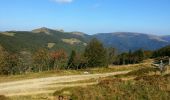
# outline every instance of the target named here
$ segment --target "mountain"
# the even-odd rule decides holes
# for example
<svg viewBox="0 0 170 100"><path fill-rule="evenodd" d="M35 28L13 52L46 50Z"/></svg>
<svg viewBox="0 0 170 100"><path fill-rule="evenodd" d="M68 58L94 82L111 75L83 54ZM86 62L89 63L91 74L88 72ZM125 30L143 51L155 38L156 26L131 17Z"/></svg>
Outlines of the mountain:
<svg viewBox="0 0 170 100"><path fill-rule="evenodd" d="M162 39L167 41L170 42L170 35L165 35L167 36L163 36L161 37Z"/></svg>
<svg viewBox="0 0 170 100"><path fill-rule="evenodd" d="M83 49L87 44L88 39L88 35L87 35L83 33L79 32L79 34L75 34L75 32L67 32L56 30L51 29L43 27L43 28L36 29L31 31L13 31L1 32L0 35L0 45L7 49L8 50L13 52L24 51L33 51L39 48L46 48L50 50L54 50L59 49L61 48L67 50L65 51L70 52L71 49L76 49L79 51L83 50Z"/></svg>
<svg viewBox="0 0 170 100"><path fill-rule="evenodd" d="M116 48L121 52L125 51L134 50L142 48L146 50L153 50L158 49L167 45L170 44L170 36L161 36L151 35L139 33L124 32L106 33L101 33L93 35L88 35L84 33L75 31L73 32L64 32L64 30L60 30L45 28L47 27L43 27L41 28L35 29L31 31L12 31L0 32L0 45L9 51L13 52L30 51L34 51L39 48L46 48L50 50L63 49L64 49L69 53L70 53L72 49L76 49L78 51L83 51L88 42L93 38L96 38L103 42L104 46L107 47L112 47Z"/></svg>
<svg viewBox="0 0 170 100"><path fill-rule="evenodd" d="M95 34L94 37L95 37L101 41L103 42L106 47L115 47L120 51L126 51L139 49L141 48L147 50L155 50L165 46L169 44L170 44L170 42L169 42L166 40L160 37L155 35L151 35L140 33L124 32L117 32L113 33L103 33Z"/></svg>

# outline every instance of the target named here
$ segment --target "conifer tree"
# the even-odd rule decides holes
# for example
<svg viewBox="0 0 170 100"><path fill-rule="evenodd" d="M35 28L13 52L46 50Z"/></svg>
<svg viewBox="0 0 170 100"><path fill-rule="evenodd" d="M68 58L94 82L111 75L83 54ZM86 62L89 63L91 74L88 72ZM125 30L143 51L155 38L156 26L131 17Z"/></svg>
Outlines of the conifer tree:
<svg viewBox="0 0 170 100"><path fill-rule="evenodd" d="M106 49L104 48L102 43L98 40L95 38L93 39L92 39L85 49L84 56L86 57L87 61L87 66L90 67L99 67L108 66L108 62Z"/></svg>
<svg viewBox="0 0 170 100"><path fill-rule="evenodd" d="M74 50L72 50L70 57L68 61L67 68L69 69L74 67L75 66L74 63L74 59L76 55L76 51Z"/></svg>

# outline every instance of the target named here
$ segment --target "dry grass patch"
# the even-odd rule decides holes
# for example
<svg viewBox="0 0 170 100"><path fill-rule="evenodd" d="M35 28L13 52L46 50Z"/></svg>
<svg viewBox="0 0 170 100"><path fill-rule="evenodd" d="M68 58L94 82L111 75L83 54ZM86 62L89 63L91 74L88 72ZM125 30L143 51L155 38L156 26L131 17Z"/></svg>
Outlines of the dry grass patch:
<svg viewBox="0 0 170 100"><path fill-rule="evenodd" d="M11 37L15 36L16 33L13 33L9 32L11 33L7 32L3 32L2 34L7 36L11 36Z"/></svg>
<svg viewBox="0 0 170 100"><path fill-rule="evenodd" d="M63 42L67 43L72 45L81 43L81 41L75 38L72 38L68 39L62 39Z"/></svg>
<svg viewBox="0 0 170 100"><path fill-rule="evenodd" d="M55 45L55 43L48 43L48 47L47 45L48 48L53 48Z"/></svg>

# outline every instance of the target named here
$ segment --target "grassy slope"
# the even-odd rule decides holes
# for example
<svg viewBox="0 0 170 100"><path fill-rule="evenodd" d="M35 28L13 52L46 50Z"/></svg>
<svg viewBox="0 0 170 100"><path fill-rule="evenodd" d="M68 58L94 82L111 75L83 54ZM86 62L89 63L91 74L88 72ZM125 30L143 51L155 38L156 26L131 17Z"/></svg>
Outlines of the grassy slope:
<svg viewBox="0 0 170 100"><path fill-rule="evenodd" d="M115 78L106 78L101 80L99 84L91 86L85 87L67 88L60 91L56 91L54 94L56 97L61 96L62 96L65 98L70 98L74 100L97 100L168 100L168 98L170 98L169 88L168 87L170 83L170 77L163 77L158 75L155 75L151 76L143 76L139 77L134 80L123 81L123 80Z"/></svg>
<svg viewBox="0 0 170 100"><path fill-rule="evenodd" d="M159 73L155 73L155 69L154 71L153 68L147 67L148 68L143 68L136 70L132 71L125 75L120 75L116 77L112 77L104 78L100 79L99 84L91 86L86 87L82 87L66 88L60 91L56 91L54 94L55 97L58 98L58 96L63 96L64 98L76 100L101 100L168 100L170 97L170 73L163 75L163 76ZM130 79L127 77L131 77L133 76L135 78ZM126 78L129 80L122 80Z"/></svg>

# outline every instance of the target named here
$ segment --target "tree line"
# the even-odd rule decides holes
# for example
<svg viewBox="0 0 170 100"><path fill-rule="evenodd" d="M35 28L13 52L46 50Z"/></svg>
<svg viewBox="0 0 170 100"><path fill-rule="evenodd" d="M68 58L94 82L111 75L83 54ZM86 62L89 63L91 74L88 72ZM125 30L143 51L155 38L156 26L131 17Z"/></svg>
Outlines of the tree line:
<svg viewBox="0 0 170 100"><path fill-rule="evenodd" d="M159 56L157 52L165 51L168 55L170 51L167 51L167 48L158 51L152 52L154 51L145 51L141 49L134 51L129 50L129 52L125 52L120 54L116 53L117 50L114 48L105 48L102 43L98 40L94 38L89 42L84 51L85 52L76 52L76 50L72 50L70 56L65 50L61 49L53 51L50 51L44 48L41 48L37 50L32 53L24 51L17 53L11 53L7 52L4 48L0 47L0 74L7 75L24 74L30 72L38 72L54 70L65 69L73 69L73 70L89 68L100 67L108 67L108 65L112 64L117 65L134 64L142 62L145 59L152 58L150 57L155 57L155 55ZM170 50L169 47L168 50ZM158 53L161 54L163 53Z"/></svg>
<svg viewBox="0 0 170 100"><path fill-rule="evenodd" d="M153 58L160 57L169 56L170 58L170 45L169 45L167 46L166 46L160 49L153 52Z"/></svg>

